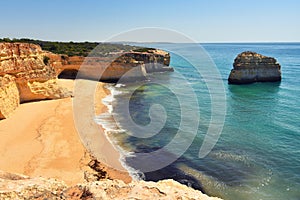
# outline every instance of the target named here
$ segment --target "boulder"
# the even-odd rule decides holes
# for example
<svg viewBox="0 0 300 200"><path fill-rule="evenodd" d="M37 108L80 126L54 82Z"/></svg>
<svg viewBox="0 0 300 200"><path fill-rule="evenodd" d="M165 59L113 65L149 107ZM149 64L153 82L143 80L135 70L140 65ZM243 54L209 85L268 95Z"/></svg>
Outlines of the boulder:
<svg viewBox="0 0 300 200"><path fill-rule="evenodd" d="M253 52L248 51L240 54L235 58L233 66L234 69L232 69L228 79L229 84L246 84L256 82L275 82L281 80L281 65L277 62L275 58L269 57Z"/></svg>

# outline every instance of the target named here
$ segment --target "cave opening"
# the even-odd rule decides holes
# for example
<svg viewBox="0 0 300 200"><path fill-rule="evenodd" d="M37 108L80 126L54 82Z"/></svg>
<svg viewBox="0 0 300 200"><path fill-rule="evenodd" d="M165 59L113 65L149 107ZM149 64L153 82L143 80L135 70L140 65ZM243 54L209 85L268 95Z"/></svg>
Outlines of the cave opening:
<svg viewBox="0 0 300 200"><path fill-rule="evenodd" d="M78 71L79 70L73 69L64 69L58 76L59 79L76 79L76 78Z"/></svg>

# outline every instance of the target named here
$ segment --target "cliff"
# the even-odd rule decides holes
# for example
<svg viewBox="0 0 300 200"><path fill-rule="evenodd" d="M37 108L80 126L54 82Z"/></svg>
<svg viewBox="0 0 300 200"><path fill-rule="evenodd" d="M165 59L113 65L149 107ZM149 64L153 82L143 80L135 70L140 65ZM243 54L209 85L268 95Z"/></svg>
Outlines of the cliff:
<svg viewBox="0 0 300 200"><path fill-rule="evenodd" d="M126 79L133 79L131 80L141 79L145 78L149 73L158 72L173 71L173 68L169 67L170 61L170 54L164 51L156 49L152 49L141 52L133 52L135 51L117 53L111 57L95 57L97 56L83 57L77 56L69 57L65 55L60 58L51 57L50 62L63 63L57 66L56 69L57 75L61 78L70 78L75 79L78 71L82 64L84 67L80 69L80 73L81 77L94 80L99 80L99 76L101 73L100 81L112 82L116 82L122 77L126 74Z"/></svg>
<svg viewBox="0 0 300 200"><path fill-rule="evenodd" d="M66 55L60 55L42 50L40 46L34 44L24 43L0 43L0 119L6 118L17 108L20 103L46 99L56 99L70 96L70 94L56 83L57 77L64 78L71 78L75 79L78 71L82 64L85 66L80 72L81 78L99 80L99 75L102 74L100 81L115 82L126 74L126 79L136 80L145 78L148 73L168 71L173 71L173 68L169 67L170 59L169 53L155 49L145 49L141 52L136 52L132 51L123 53L123 52L116 53L111 57L86 57L77 56L69 57Z"/></svg>
<svg viewBox="0 0 300 200"><path fill-rule="evenodd" d="M240 54L235 58L233 66L235 68L231 72L227 81L231 84L244 84L256 82L273 82L281 80L281 66L277 62L275 58L269 57L253 52L248 51Z"/></svg>
<svg viewBox="0 0 300 200"><path fill-rule="evenodd" d="M32 44L20 43L0 43L0 119L7 118L18 105L23 102L47 99L55 99L67 96L67 92L56 84L56 72L53 66L49 65L40 46Z"/></svg>
<svg viewBox="0 0 300 200"><path fill-rule="evenodd" d="M221 200L218 198L210 197L200 192L171 180L165 180L157 182L134 181L128 184L126 184L119 180L106 180L84 183L79 184L70 188L62 182L54 179L32 178L22 175L0 172L0 199L63 199L76 200L83 199L87 200L98 199L112 200L135 199L187 199L212 200Z"/></svg>

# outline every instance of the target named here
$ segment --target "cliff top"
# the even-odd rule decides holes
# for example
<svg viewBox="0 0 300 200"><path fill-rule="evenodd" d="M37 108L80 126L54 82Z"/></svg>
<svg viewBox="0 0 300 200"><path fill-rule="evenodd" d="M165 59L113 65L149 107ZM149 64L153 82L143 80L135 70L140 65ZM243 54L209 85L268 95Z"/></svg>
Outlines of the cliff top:
<svg viewBox="0 0 300 200"><path fill-rule="evenodd" d="M109 56L109 55L121 52L129 52L152 53L154 53L150 51L154 51L157 49L151 48L147 48L135 46L113 43L88 42L64 42L48 41L36 40L24 38L18 39L0 38L0 42L17 43L29 43L39 45L43 50L51 52L57 54L64 54L70 56L84 56L84 57L88 56L90 52L96 48L96 53L93 53L93 55L102 56ZM156 53L159 54L159 52Z"/></svg>
<svg viewBox="0 0 300 200"><path fill-rule="evenodd" d="M255 52L250 51L246 51L241 53L235 58L233 66L234 66L234 69L243 68L249 68L271 67L280 68L280 66L275 58L266 56Z"/></svg>
<svg viewBox="0 0 300 200"><path fill-rule="evenodd" d="M263 58L268 57L261 54L255 53L257 52L250 51L246 51L244 52L243 52L237 55L239 56L236 57L248 57L246 56L252 57L256 57Z"/></svg>
<svg viewBox="0 0 300 200"><path fill-rule="evenodd" d="M46 41L29 39L25 38L20 39L16 39L2 38L4 39L0 39L0 42L19 43L27 43L36 44L40 46L44 50L52 52L56 54L65 54L69 56L82 56L86 57L96 46L97 48L97 52L103 56L108 55L113 52L128 51L138 48L133 46L120 44L105 43L93 42L64 42Z"/></svg>

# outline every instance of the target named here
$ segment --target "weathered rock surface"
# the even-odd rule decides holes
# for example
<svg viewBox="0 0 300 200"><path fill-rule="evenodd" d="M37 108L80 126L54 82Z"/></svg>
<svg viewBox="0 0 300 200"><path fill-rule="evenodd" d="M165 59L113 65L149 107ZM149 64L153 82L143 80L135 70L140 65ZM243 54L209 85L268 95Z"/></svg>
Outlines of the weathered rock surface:
<svg viewBox="0 0 300 200"><path fill-rule="evenodd" d="M63 196L63 191L67 189L67 186L62 182L53 179L35 178L30 178L27 176L15 174L7 173L0 171L0 199L5 199L9 200L18 199L46 199L60 199L60 196ZM68 198L63 198L66 199Z"/></svg>
<svg viewBox="0 0 300 200"><path fill-rule="evenodd" d="M47 99L55 99L67 96L67 92L56 84L56 73L55 68L51 65L46 63L44 53L38 45L22 43L0 43L0 119L7 118L18 105L23 102Z"/></svg>
<svg viewBox="0 0 300 200"><path fill-rule="evenodd" d="M0 76L0 119L6 118L8 116L18 107L20 98L19 93L16 82L15 81L15 77L14 77L10 75L3 75L5 76Z"/></svg>
<svg viewBox="0 0 300 200"><path fill-rule="evenodd" d="M136 181L126 184L119 180L104 180L79 184L70 188L62 182L53 179L35 178L31 178L26 176L2 172L0 170L0 199L70 199L99 199L108 200L141 199L162 199L166 200L173 199L186 199L213 200L217 200L220 198L210 197L198 191L172 180L164 180L156 183L154 182Z"/></svg>
<svg viewBox="0 0 300 200"><path fill-rule="evenodd" d="M62 78L76 78L77 73L80 67L80 77L90 79L111 82L116 82L122 77L128 79L136 79L145 78L148 73L157 72L173 71L173 67L169 67L170 61L170 55L166 52L158 49L154 49L143 52L123 52L114 55L110 57L93 57L92 55L89 57L84 57L76 56L70 57L66 56L62 56L61 59L52 57L49 62L63 63L61 65L57 65L56 68L57 75ZM85 66L81 68L81 66Z"/></svg>
<svg viewBox="0 0 300 200"><path fill-rule="evenodd" d="M233 65L234 69L232 69L228 79L229 84L244 84L256 82L273 82L281 80L281 66L277 62L275 58L269 57L253 52L248 51L240 54L236 57Z"/></svg>

